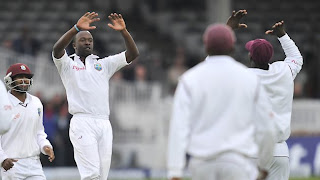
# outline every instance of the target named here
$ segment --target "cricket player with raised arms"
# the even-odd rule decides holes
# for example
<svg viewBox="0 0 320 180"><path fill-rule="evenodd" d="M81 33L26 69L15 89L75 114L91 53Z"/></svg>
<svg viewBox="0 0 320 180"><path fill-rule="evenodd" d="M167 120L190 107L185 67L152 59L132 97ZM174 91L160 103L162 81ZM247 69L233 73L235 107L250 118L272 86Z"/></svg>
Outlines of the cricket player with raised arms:
<svg viewBox="0 0 320 180"><path fill-rule="evenodd" d="M107 25L114 30L120 32L125 42L126 50L118 54L102 58L92 54L93 50L94 39L89 31L97 28L91 24L100 20L97 13L93 12L87 12L79 19L77 23L62 36L54 45L52 56L66 90L67 98L69 106L69 111L73 116L70 123L69 135L74 148L74 157L82 180L106 180L109 172L111 160L113 135L109 117L110 112L109 107L109 80L114 73L138 57L139 52L133 39L128 31L124 20L121 14L112 13L108 17L111 22ZM76 53L70 56L66 53L65 49L71 42L74 37L73 47Z"/></svg>

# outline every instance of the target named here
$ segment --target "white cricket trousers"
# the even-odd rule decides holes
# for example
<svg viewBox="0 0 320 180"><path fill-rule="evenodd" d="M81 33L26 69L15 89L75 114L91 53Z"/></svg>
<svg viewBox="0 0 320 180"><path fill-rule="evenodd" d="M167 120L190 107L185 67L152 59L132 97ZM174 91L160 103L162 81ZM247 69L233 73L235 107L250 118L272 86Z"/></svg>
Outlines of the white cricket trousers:
<svg viewBox="0 0 320 180"><path fill-rule="evenodd" d="M285 157L278 156L280 157L275 156L272 161L270 165L269 173L266 179L267 180L287 180L289 179L290 171L289 157Z"/></svg>
<svg viewBox="0 0 320 180"><path fill-rule="evenodd" d="M14 161L14 166L10 169L7 171L5 171L2 167L1 170L2 180L46 180L46 178L43 171L41 161L40 163L40 159L37 155L37 157L32 157L28 158L16 159L19 161L15 162Z"/></svg>
<svg viewBox="0 0 320 180"><path fill-rule="evenodd" d="M255 164L251 159L241 155L241 154L231 152L227 152L220 155L214 158L208 159L204 159L196 158L192 157L190 161L190 168L191 172L192 180L256 180L257 176L258 176L258 172L257 168Z"/></svg>
<svg viewBox="0 0 320 180"><path fill-rule="evenodd" d="M82 180L107 180L111 162L112 148L112 143L113 137L112 132L112 128L109 120L107 119L88 117L75 114L71 120L70 125L69 133L70 139L73 145L74 151L74 157Z"/></svg>

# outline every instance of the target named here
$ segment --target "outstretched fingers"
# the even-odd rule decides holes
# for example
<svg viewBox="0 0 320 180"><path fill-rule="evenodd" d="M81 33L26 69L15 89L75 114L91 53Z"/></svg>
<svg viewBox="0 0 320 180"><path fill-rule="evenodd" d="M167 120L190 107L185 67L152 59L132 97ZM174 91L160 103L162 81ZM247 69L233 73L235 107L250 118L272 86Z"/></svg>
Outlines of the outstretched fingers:
<svg viewBox="0 0 320 180"><path fill-rule="evenodd" d="M273 34L273 30L268 30L264 33L267 34Z"/></svg>

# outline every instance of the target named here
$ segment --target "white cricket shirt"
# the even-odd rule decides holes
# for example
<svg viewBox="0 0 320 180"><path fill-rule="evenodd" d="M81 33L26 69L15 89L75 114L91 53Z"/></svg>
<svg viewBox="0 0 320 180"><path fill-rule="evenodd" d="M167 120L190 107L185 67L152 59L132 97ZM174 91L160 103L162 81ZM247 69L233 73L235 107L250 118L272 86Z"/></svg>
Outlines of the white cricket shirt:
<svg viewBox="0 0 320 180"><path fill-rule="evenodd" d="M289 156L288 148L285 142L289 137L291 132L290 126L291 122L292 105L293 99L294 84L294 80L296 76L300 71L303 63L303 59L301 54L298 48L290 38L287 34L278 39L285 53L286 57L283 61L278 61L273 63L269 65L269 70L264 70L256 68L251 68L252 71L260 77L261 83L265 88L271 104L273 111L277 117L276 123L278 128L277 135L277 142L275 149L274 156Z"/></svg>
<svg viewBox="0 0 320 180"><path fill-rule="evenodd" d="M13 118L11 127L9 131L0 137L0 165L7 158L15 158L15 159L32 157L40 155L40 150L44 155L43 147L47 145L52 148L52 146L48 140L46 139L47 135L44 131L43 120L43 106L39 98L27 93L27 97L24 103L23 103L9 92L8 91L8 96L10 100L13 107L14 118Z"/></svg>
<svg viewBox="0 0 320 180"><path fill-rule="evenodd" d="M12 118L13 118L12 107L11 103L10 103L7 95L7 91L2 81L0 81L0 135L8 131L10 127Z"/></svg>
<svg viewBox="0 0 320 180"><path fill-rule="evenodd" d="M109 109L109 80L114 73L120 69L128 64L126 60L125 52L120 53L116 55L111 56L101 59L97 56L92 54L86 57L85 61L85 65L76 54L72 55L69 57L66 52L59 60L52 55L55 64L61 77L63 83L66 90L67 97L69 106L69 112L74 115L78 115L102 118L105 119L109 119L110 110Z"/></svg>
<svg viewBox="0 0 320 180"><path fill-rule="evenodd" d="M169 134L168 155L168 177L181 177L183 169L185 165L185 154L187 153L196 158L209 159L213 158L224 152L235 152L247 157L252 157L257 155L258 149L263 143L264 153L260 148L259 157L262 157L260 164L264 166L269 157L271 159L274 145L273 130L273 119L270 117L271 109L265 101L267 100L262 87L259 83L258 77L246 67L228 56L208 56L205 61L200 63L183 74L179 82L174 98L174 102ZM257 135L257 142L255 142L255 135ZM261 118L256 120L255 116Z"/></svg>

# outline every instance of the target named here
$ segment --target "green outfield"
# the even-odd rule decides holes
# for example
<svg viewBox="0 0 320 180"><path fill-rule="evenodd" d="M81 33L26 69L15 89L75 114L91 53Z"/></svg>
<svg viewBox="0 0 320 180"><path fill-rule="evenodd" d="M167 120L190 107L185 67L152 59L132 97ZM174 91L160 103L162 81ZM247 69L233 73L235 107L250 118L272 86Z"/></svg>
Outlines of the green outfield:
<svg viewBox="0 0 320 180"><path fill-rule="evenodd" d="M148 179L109 179L112 180L166 180L168 179L160 178L152 178ZM290 180L320 180L320 177L311 177L309 178L290 178ZM190 179L182 179L185 180L192 180Z"/></svg>

